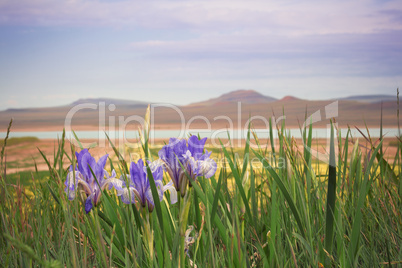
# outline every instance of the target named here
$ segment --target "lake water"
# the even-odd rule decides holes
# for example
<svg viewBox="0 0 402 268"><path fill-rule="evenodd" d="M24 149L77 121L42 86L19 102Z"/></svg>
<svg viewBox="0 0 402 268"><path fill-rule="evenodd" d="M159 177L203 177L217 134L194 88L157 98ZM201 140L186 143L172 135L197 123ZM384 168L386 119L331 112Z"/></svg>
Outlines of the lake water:
<svg viewBox="0 0 402 268"><path fill-rule="evenodd" d="M210 139L224 138L228 138L228 130L224 129L217 130L199 129L194 129L190 130L157 130L151 131L150 136L151 139L167 139L171 137L182 138L186 137L190 134L198 134L202 137L206 137ZM40 139L56 139L61 137L62 133L61 131L46 131L44 132L11 132L9 137L23 137L27 136L36 137ZM79 139L106 139L105 132L101 131L75 131ZM106 132L111 139L123 138L130 139L134 139L138 138L138 131L114 131L110 133ZM330 129L313 128L313 138L329 138L330 134ZM236 129L229 131L230 139L246 138L247 133L247 129L241 130ZM383 134L387 137L393 137L398 136L398 128L383 128ZM259 138L269 138L269 131L266 129L256 129L255 132ZM296 138L302 137L300 129L288 129L285 131ZM380 135L380 128L370 128L370 136L377 139ZM363 137L356 129L351 129L351 134L355 137ZM342 137L346 137L347 129L342 127L341 132ZM66 136L69 140L74 137L71 132L66 132ZM5 138L7 132L0 132L0 138ZM364 128L360 130L367 136L367 132ZM274 129L274 137L277 138L277 133Z"/></svg>

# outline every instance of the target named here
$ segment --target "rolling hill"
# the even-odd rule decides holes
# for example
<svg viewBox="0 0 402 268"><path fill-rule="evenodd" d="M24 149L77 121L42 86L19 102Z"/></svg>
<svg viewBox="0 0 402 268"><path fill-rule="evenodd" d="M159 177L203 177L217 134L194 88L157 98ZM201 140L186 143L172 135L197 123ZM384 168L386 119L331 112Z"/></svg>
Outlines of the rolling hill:
<svg viewBox="0 0 402 268"><path fill-rule="evenodd" d="M377 103L383 101L383 102L396 101L396 97L391 95L353 95L355 96L351 96L343 98L341 99L346 100L355 101L367 103Z"/></svg>
<svg viewBox="0 0 402 268"><path fill-rule="evenodd" d="M265 96L256 91L252 90L237 90L222 95L216 98L214 98L204 101L191 104L187 106L209 106L227 104L241 102L245 104L267 103L278 100L272 97Z"/></svg>
<svg viewBox="0 0 402 268"><path fill-rule="evenodd" d="M80 99L70 104L69 106L74 106L80 104L89 103L98 104L102 102L104 102L107 106L111 104L113 104L117 106L122 106L141 107L147 107L148 103L143 101L127 100L122 99L104 98L87 98L83 99Z"/></svg>
<svg viewBox="0 0 402 268"><path fill-rule="evenodd" d="M253 126L257 128L265 128L269 118L279 118L285 112L287 126L296 127L303 124L305 117L319 111L322 120L313 126L324 127L330 122L326 112L326 106L334 103L335 100L326 100L314 101L301 99L291 96L287 96L279 100L261 94L252 90L237 90L208 100L183 106L167 107L155 107L153 116L155 128L171 129L183 127L195 129L208 127L219 129L226 127L244 128L249 118L253 119ZM138 119L143 118L147 106L147 102L139 101L99 98L95 99L81 99L67 105L57 107L37 108L11 109L0 111L0 132L5 132L9 122L13 117L13 131L59 131L63 129L68 113L71 117L72 128L76 130L96 130L103 121L106 128L123 126L127 129L137 129L139 124ZM379 127L381 115L381 103L377 102L379 96L354 96L338 100L336 121L341 126L357 126L364 127L364 125ZM387 127L397 127L396 113L397 105L395 98L390 101L382 102L383 125ZM76 110L72 109L78 105L87 103L95 104L95 108L84 108ZM101 103L105 104L104 111L99 109ZM184 123L181 122L181 116L185 119ZM374 100L370 102L364 101L368 99ZM111 109L109 104L115 104ZM238 102L241 102L239 110Z"/></svg>

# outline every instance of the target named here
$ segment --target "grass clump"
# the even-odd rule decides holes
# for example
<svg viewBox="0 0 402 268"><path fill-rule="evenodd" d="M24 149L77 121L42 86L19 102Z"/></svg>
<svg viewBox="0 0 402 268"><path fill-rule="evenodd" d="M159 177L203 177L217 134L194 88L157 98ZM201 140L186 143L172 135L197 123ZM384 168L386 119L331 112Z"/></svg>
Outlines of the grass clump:
<svg viewBox="0 0 402 268"><path fill-rule="evenodd" d="M401 145L402 141L402 137L398 138L397 138L389 142L389 146L392 147L399 147Z"/></svg>
<svg viewBox="0 0 402 268"><path fill-rule="evenodd" d="M337 141L336 136L340 134L336 128L332 128L328 163L317 161L312 138L313 128L302 129L304 148L297 147L294 138L288 135L284 124L275 130L271 124L270 128L271 134L277 132L278 140L269 139L267 144L261 144L250 128L245 148L220 147L213 153L222 157L224 165L210 179L200 178L189 185L188 194L177 204L170 204L169 194L165 194L161 203L156 202L154 211L148 214L137 204L126 205L111 191L103 190L101 203L87 215L79 198L69 201L64 191L64 186L69 166L75 161L75 147L65 148L64 137L59 141L52 158L44 157L48 166L48 176L41 180L34 180L29 187L33 194L26 195L26 188L3 170L0 183L0 262L6 266L15 267L25 266L84 267L98 266L123 267L252 267L374 267L402 265L401 171L402 145L391 161L382 154L383 140L374 141L368 140L371 147L362 149L358 140L352 139L349 129L345 139ZM112 144L119 162L108 161L107 170L116 170L119 175L128 173L129 159L124 159ZM142 155L155 158L158 152L149 149L146 139L143 139ZM157 187L151 182L152 196L157 200ZM165 172L164 183L170 180ZM258 146L249 147L250 140ZM277 165L280 160L286 165ZM254 164L257 157L259 165Z"/></svg>

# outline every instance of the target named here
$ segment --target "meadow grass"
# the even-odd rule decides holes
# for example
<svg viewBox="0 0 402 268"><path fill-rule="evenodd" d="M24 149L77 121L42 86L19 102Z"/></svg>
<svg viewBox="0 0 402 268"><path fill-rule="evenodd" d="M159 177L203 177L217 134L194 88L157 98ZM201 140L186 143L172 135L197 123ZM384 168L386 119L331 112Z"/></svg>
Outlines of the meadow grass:
<svg viewBox="0 0 402 268"><path fill-rule="evenodd" d="M86 215L79 197L69 202L64 191L64 184L69 166L74 162L75 147L65 147L64 136L59 140L52 159L44 157L48 166L48 171L21 174L19 178L6 173L2 156L0 188L0 263L6 267L29 267L33 266L62 267L182 267L386 267L402 265L402 228L401 203L402 186L401 173L402 143L398 142L398 150L392 161L384 158L382 140L372 141L369 137L370 149L360 148L358 140L352 140L348 132L345 139L335 140L336 129L332 128L329 157L329 165L316 160L308 148L315 148L312 139L313 128L304 129L303 141L307 146L301 151L297 149L294 138L286 135L285 124L275 130L270 124L270 132L278 131L278 140L269 139L267 144L260 144L257 136L249 129L247 140L253 139L258 148L251 148L247 142L244 148L222 147L214 149L214 154L223 156L224 164L210 179L201 178L191 183L190 194L178 204L170 205L169 196L165 196L161 203L156 202L154 211L146 218L140 206L123 204L113 191L104 191L99 205ZM118 162L109 161L107 170L115 169L120 174L127 173L130 160L123 157L113 145ZM142 149L144 157L156 159L157 151L149 147L145 139ZM181 211L188 213L186 222L182 218ZM155 184L151 183L152 193L156 194ZM169 179L165 173L164 182L168 183ZM283 161L285 165L279 166L278 161ZM251 160L259 159L259 165ZM30 183L19 183L29 179ZM70 161L64 162L65 156Z"/></svg>
<svg viewBox="0 0 402 268"><path fill-rule="evenodd" d="M36 137L32 137L26 136L28 137L16 137L8 138L7 141L7 145L10 146L15 145L32 142L36 142L40 140ZM4 145L4 140L0 140L0 147L3 147Z"/></svg>

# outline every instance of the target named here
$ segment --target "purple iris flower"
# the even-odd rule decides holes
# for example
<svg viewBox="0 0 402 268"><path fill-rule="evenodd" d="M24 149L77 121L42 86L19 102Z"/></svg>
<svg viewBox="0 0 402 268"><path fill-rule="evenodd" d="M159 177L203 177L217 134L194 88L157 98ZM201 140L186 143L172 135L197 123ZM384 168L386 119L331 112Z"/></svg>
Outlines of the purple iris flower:
<svg viewBox="0 0 402 268"><path fill-rule="evenodd" d="M211 152L206 151L203 154L206 138L199 140L198 137L193 135L188 140L188 146L185 139L181 139L171 138L168 144L164 146L158 153L160 158L164 163L165 170L167 171L173 182L173 184L177 191L180 191L182 196L184 196L186 189L186 172L194 180L198 177L204 176L205 178L209 178L215 174L217 167L216 162L210 158ZM185 170L181 167L183 166Z"/></svg>
<svg viewBox="0 0 402 268"><path fill-rule="evenodd" d="M149 179L147 175L147 168L141 158L137 163L131 162L129 173L125 178L123 174L119 180L115 180L111 183L110 188L113 186L117 190L117 195L121 197L122 202L126 204L135 203L135 197L139 201L142 207L148 206L148 210L152 212L154 208L154 201L151 190ZM170 189L171 195L171 201L173 205L177 200L177 196L174 188L170 183L164 186L162 181L163 177L163 167L157 161L153 162L148 162L159 196L159 201L163 200L163 192Z"/></svg>
<svg viewBox="0 0 402 268"><path fill-rule="evenodd" d="M85 198L85 210L88 214L90 210L99 203L100 199L101 193L106 187L110 183L115 179L116 174L113 169L111 177L104 168L109 154L103 156L96 162L87 149L83 149L79 154L76 151L77 165L73 171L73 166L71 166L65 182L65 191L69 200L73 200L75 198L77 191L83 193Z"/></svg>

